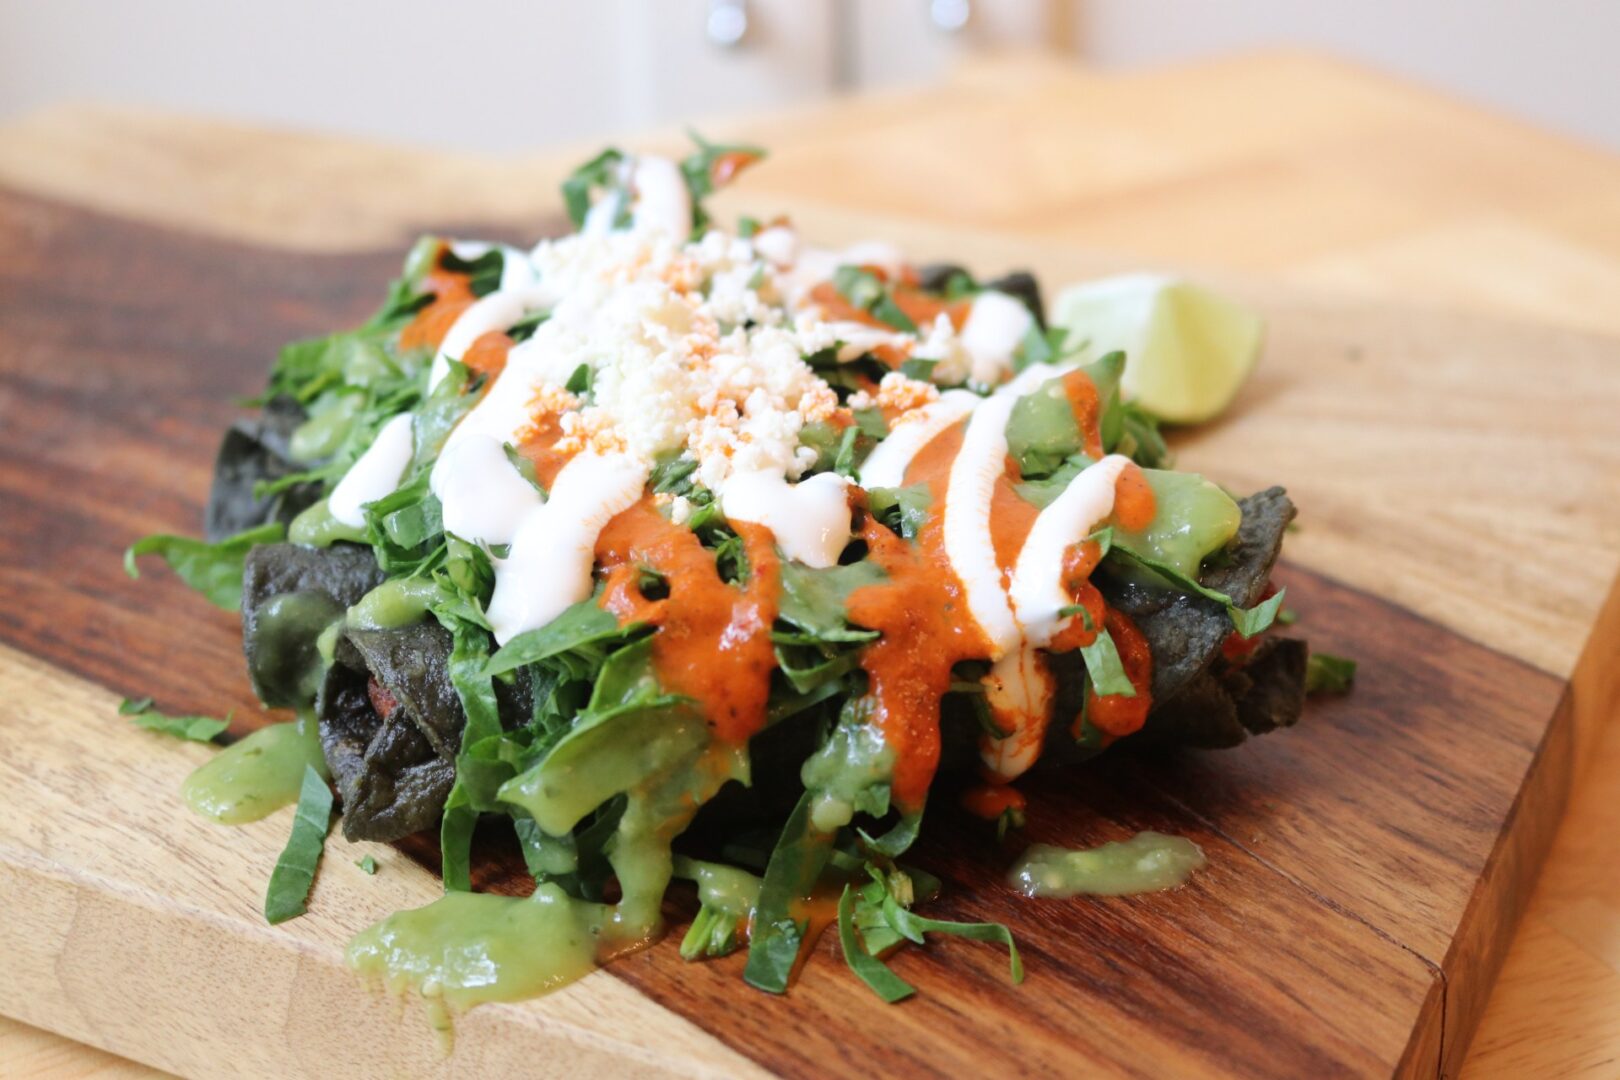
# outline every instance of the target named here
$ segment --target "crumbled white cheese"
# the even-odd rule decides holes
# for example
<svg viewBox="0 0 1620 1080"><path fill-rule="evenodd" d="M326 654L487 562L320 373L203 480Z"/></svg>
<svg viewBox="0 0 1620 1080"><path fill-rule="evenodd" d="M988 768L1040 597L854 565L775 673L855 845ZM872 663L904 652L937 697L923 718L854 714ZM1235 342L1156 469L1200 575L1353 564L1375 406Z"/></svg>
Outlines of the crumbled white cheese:
<svg viewBox="0 0 1620 1080"><path fill-rule="evenodd" d="M773 521L787 521L779 510L811 495L795 486L818 457L802 440L806 426L830 421L841 411L838 396L804 359L831 350L842 363L876 350L937 361L931 382L888 372L875 390L852 397L853 408L880 407L892 416L897 434L872 457L877 473L893 482L929 433L969 414L978 399L956 390L943 402L934 383L956 384L993 366L986 357L1004 352L1012 315L990 299L971 336L942 314L915 334L829 317L809 295L842 265L871 266L893 281L904 273L903 255L890 244L870 243L833 251L806 247L791 226L775 225L746 240L715 228L690 241L691 205L674 163L642 156L623 161L611 191L590 211L587 227L577 234L541 243L528 253L505 252L514 269L510 285L473 305L479 316L446 343L449 356L474 329L503 326L543 302L549 315L526 341L511 349L506 366L452 435L433 479L435 490L465 482L471 491L513 490L521 478L496 451L502 444L523 445L554 423L556 452L650 464L675 452L695 459L694 480L719 495L733 477L751 477L730 496L737 506L770 504ZM466 501L440 495L465 515L468 530L510 537L520 532L508 514L487 518ZM499 482L473 483L460 476L475 465L501 471ZM575 396L563 388L583 365L590 372L589 391ZM685 521L694 511L689 499L665 499L672 520ZM828 512L838 509L832 491L814 488ZM837 558L831 539L810 557Z"/></svg>
<svg viewBox="0 0 1620 1080"><path fill-rule="evenodd" d="M853 411L876 407L903 415L937 400L940 395L938 388L933 383L911 378L898 371L891 371L884 375L875 394L864 390L851 395L846 402Z"/></svg>

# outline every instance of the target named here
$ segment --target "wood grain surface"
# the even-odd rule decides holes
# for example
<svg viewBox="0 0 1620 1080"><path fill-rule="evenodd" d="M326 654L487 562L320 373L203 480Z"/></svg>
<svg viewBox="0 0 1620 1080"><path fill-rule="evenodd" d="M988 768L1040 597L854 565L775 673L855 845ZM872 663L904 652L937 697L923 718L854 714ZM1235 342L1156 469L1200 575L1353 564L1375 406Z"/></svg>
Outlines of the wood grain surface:
<svg viewBox="0 0 1620 1080"><path fill-rule="evenodd" d="M1057 278L1142 257L1260 271L1376 293L1417 294L1602 331L1613 329L1605 244L1619 249L1612 160L1338 66L1288 56L1125 79L1057 73L1034 64L974 72L942 91L809 111L776 136L743 124L784 150L754 185L755 201L775 207L780 195L799 220L870 232L872 221L827 202L980 228L883 221L883 231L981 264L1030 261ZM1484 740L1478 766L1556 778L1576 758L1620 776L1600 722L1612 712L1619 614L1612 597L1616 519L1613 347L1602 339L1480 319L1301 300L1248 288L1275 316L1262 375L1232 423L1196 435L1181 446L1184 460L1240 487L1249 470L1295 489L1308 527L1290 540L1290 555L1533 663L1556 677L1508 679L1515 687L1543 687L1550 717L1560 680L1571 676L1569 741ZM555 161L463 162L290 136L90 111L42 116L0 136L0 175L34 190L289 248L400 245L408 229L437 221L540 222L553 204ZM1100 827L1201 805L1184 788L1231 817L1217 827L1233 845L1233 866L1250 859L1433 971L1487 970L1501 927L1477 908L1511 910L1535 844L1504 848L1474 863L1468 845L1312 845L1298 867L1299 822L1288 799L1246 802L1244 784L1288 785L1322 765L1291 756L1309 743L1306 729L1233 755L1174 765L1129 762L1154 798L1108 803L1108 777L1088 802ZM234 389L228 373L193 360L195 414L157 420L164 449L119 446L138 465L172 470L159 491L120 484L114 459L67 439L26 449L57 470L53 484L85 484L110 496L118 525L175 527L204 487L211 434L229 413L227 396L250 390L271 345L232 324L258 317L235 297L259 295L266 279L286 288L287 326L371 305L375 281L354 282L381 261L337 258L344 280L305 294L293 267L211 268L202 324L126 343L123 325L95 324L72 289L11 306L1 324L72 338L97 361L103 403L138 412L142 401L108 367L121 354L254 357ZM1616 991L1613 931L1619 884L1600 798L1577 794L1588 829L1561 839L1550 878L1578 900L1533 917L1470 1069L1479 1074L1601 1066L1618 1035L1593 1002ZM154 590L120 596L84 562L61 577L78 595L113 597L90 650L115 688L162 656L143 632ZM1390 1000L1457 1015L1402 1048L1409 1065L1463 1046L1481 989L1411 992L1417 984L1389 967ZM1554 807L1533 799L1493 803L1473 776L1417 810L1436 812L1464 835L1500 811L1544 836ZM95 399L83 374L35 370L60 356L61 337L43 337L15 356L31 390L66 404ZM208 707L246 696L244 685L202 702L208 679L230 680L234 652L227 621L217 649L166 705ZM1299 1053L1335 1054L1365 1073L1391 1040L1376 1024L1354 1046L1334 1042L1332 1028ZM636 960L647 972L592 979L578 989L641 981L655 999L710 969L676 969L661 991L657 950ZM1395 612L1383 623L1394 672L1427 625ZM902 963L982 965L985 991L1000 961L949 947ZM29 648L74 650L70 626L40 617ZM54 227L33 208L6 221L20 240L46 240ZM108 697L73 683L62 715L90 716ZM182 617L189 646L219 637L201 604ZM1329 740L1376 775L1379 762L1353 735L1365 720ZM119 314L164 311L164 299L136 292L117 300ZM1367 887L1384 873L1409 874L1423 884L1380 896ZM1486 931L1454 941L1441 938L1447 911ZM53 1025L105 1045L128 1045L80 1021ZM985 228L1092 244L1011 243ZM1473 892L1440 884L1470 867L1486 871ZM924 170L941 138L955 153L949 170ZM1334 588L1307 575L1294 585L1303 600ZM1491 501L1505 475L1522 510ZM1437 729L1442 745L1476 741L1468 730ZM81 313L27 321L53 302ZM1177 1063L1179 1041L1161 1043L1155 1060ZM125 267L84 267L124 286ZM1366 815L1368 808L1327 798L1327 810ZM164 390L192 393L186 379L156 376ZM256 880L236 881L256 907Z"/></svg>

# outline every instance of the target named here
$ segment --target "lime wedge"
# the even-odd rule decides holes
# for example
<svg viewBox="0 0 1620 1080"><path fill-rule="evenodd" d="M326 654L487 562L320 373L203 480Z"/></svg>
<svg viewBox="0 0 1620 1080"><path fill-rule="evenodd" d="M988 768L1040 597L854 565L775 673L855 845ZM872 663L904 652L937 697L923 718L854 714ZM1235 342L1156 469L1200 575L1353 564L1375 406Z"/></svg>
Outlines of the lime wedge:
<svg viewBox="0 0 1620 1080"><path fill-rule="evenodd" d="M1078 284L1061 291L1052 307L1052 323L1067 330L1069 342L1090 342L1085 355L1096 357L1117 349L1127 354L1122 386L1124 396L1165 421L1194 424L1214 418L1230 403L1257 360L1264 326L1259 315L1188 281L1157 275L1133 274Z"/></svg>

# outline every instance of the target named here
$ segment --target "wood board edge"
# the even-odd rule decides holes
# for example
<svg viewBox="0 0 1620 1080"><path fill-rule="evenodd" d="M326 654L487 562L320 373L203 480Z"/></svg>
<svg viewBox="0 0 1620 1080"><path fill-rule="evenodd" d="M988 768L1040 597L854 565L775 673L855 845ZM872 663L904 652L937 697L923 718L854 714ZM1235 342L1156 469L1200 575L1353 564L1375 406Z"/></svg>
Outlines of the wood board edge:
<svg viewBox="0 0 1620 1080"><path fill-rule="evenodd" d="M414 895L413 904L431 899L426 872L401 856L363 886L349 870L347 843L333 835L311 904L345 915L269 928L258 914L258 889L244 891L240 864L270 865L284 836L289 809L233 831L232 858L209 862L207 842L224 834L153 793L173 831L146 830L135 816L115 832L128 846L97 848L99 862L71 845L77 823L64 815L38 814L20 842L0 835L0 1015L181 1075L293 1077L495 1074L528 1075L765 1076L757 1066L710 1034L602 970L540 1001L480 1007L460 1019L447 1056L420 1011L368 989L343 963L341 944L389 896ZM37 732L45 716L61 727L35 763L0 759L0 773L15 796L51 783L54 776L31 774L31 767L63 771L63 756L81 753L68 732L84 717L116 718L117 695L20 651L0 644L0 747L13 725ZM204 748L146 741L151 737L128 727L106 741L126 756L83 761L93 780L127 766L130 780L172 793ZM160 858L194 883L174 896L156 885ZM350 1028L366 1030L368 1039L351 1039Z"/></svg>

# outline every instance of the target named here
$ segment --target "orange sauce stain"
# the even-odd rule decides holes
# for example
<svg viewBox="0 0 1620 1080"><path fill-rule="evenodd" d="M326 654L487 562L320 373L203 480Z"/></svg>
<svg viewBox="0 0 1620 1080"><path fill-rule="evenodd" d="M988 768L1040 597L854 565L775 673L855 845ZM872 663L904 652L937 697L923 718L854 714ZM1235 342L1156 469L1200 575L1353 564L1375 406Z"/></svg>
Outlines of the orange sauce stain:
<svg viewBox="0 0 1620 1080"><path fill-rule="evenodd" d="M499 331L490 331L476 339L461 357L461 362L474 373L483 375L491 381L503 371L510 351L514 343L508 335Z"/></svg>
<svg viewBox="0 0 1620 1080"><path fill-rule="evenodd" d="M574 456L574 452L561 450L557 446L563 435L559 414L543 411L535 414L529 425L523 432L517 445L518 452L534 466L536 478L544 488L550 489L563 466Z"/></svg>
<svg viewBox="0 0 1620 1080"><path fill-rule="evenodd" d="M710 164L710 181L713 188L718 189L727 185L745 170L762 160L760 154L739 150L725 152L715 157Z"/></svg>
<svg viewBox="0 0 1620 1080"><path fill-rule="evenodd" d="M920 331L924 331L942 314L947 315L955 328L961 330L970 312L970 303L966 300L948 301L904 283L894 286L891 295L895 306L916 324ZM892 331L896 329L868 311L851 304L830 281L818 284L811 290L810 299L820 306L826 319L858 322L872 327ZM887 277L878 267L862 267L881 280Z"/></svg>
<svg viewBox="0 0 1620 1080"><path fill-rule="evenodd" d="M804 926L798 952L789 975L789 984L796 983L803 968L824 932L838 921L837 909L844 883L839 874L827 874L814 888L810 896L795 899L789 906L789 917Z"/></svg>
<svg viewBox="0 0 1620 1080"><path fill-rule="evenodd" d="M1084 371L1076 370L1063 375L1062 384L1082 435L1084 452L1094 460L1099 460L1103 455L1100 421L1100 401L1096 386Z"/></svg>
<svg viewBox="0 0 1620 1080"><path fill-rule="evenodd" d="M1093 725L1109 737L1115 738L1131 734L1141 728L1151 707L1152 656L1147 640L1129 618L1117 610L1108 609L1105 625L1114 642L1126 674L1136 691L1135 696L1115 695L1098 695L1087 688L1087 713ZM1079 737L1079 722L1077 718L1075 735Z"/></svg>
<svg viewBox="0 0 1620 1080"><path fill-rule="evenodd" d="M1027 804L1026 796L1015 788L1007 784L992 782L972 787L963 792L960 803L969 813L986 820L995 821L1008 811L1023 811Z"/></svg>
<svg viewBox="0 0 1620 1080"><path fill-rule="evenodd" d="M904 810L920 809L938 765L940 753L940 701L949 688L952 668L958 661L988 656L989 644L968 611L964 591L943 550L942 509L950 465L961 445L963 424L944 431L920 451L908 471L906 481L927 483L934 507L915 545L897 536L869 515L861 526L870 560L887 573L884 581L855 590L845 604L852 624L880 631L882 636L865 648L860 661L869 678L874 720L896 758L891 786L896 803Z"/></svg>
<svg viewBox="0 0 1620 1080"><path fill-rule="evenodd" d="M367 692L369 700L374 710L386 721L399 706L399 701L395 695L373 677L369 677L367 687Z"/></svg>
<svg viewBox="0 0 1620 1080"><path fill-rule="evenodd" d="M1115 486L1113 516L1118 525L1129 531L1140 531L1150 527L1156 512L1156 502L1154 493L1141 469L1134 462L1126 465L1117 478Z"/></svg>
<svg viewBox="0 0 1620 1080"><path fill-rule="evenodd" d="M1077 615L1058 633L1049 646L1049 652L1060 653L1082 648L1092 643L1106 622L1107 608L1102 594L1089 579L1102 557L1101 547L1097 542L1086 540L1066 548L1062 572L1062 581L1065 590L1074 602L1084 608L1084 617Z"/></svg>
<svg viewBox="0 0 1620 1080"><path fill-rule="evenodd" d="M990 512L990 534L997 565L1001 569L1004 586L1008 584L1017 559L1040 512L1039 508L1018 495L1015 486L1021 478L1016 460L1009 455L1006 459L1004 472L997 479L992 492Z"/></svg>
<svg viewBox="0 0 1620 1080"><path fill-rule="evenodd" d="M924 332L936 321L939 315L945 314L958 332L964 326L972 306L968 300L948 301L941 297L901 284L894 289L892 295L895 305L903 312Z"/></svg>
<svg viewBox="0 0 1620 1080"><path fill-rule="evenodd" d="M476 299L471 290L470 275L443 270L437 266L446 249L442 243L435 257L435 268L424 278L423 289L433 295L433 300L420 310L401 332L398 346L402 351L419 348L437 349L453 324Z"/></svg>
<svg viewBox="0 0 1620 1080"><path fill-rule="evenodd" d="M652 643L653 663L664 690L696 699L714 736L728 743L744 742L764 726L770 681L776 662L769 632L777 611L779 562L770 533L762 527L738 522L734 526L742 539L750 570L745 588L727 583L718 572L714 552L702 546L696 534L665 519L647 497L611 520L599 537L595 556L608 575L601 605L624 622L646 622L657 627ZM637 586L645 568L663 576L668 596L649 600Z"/></svg>

